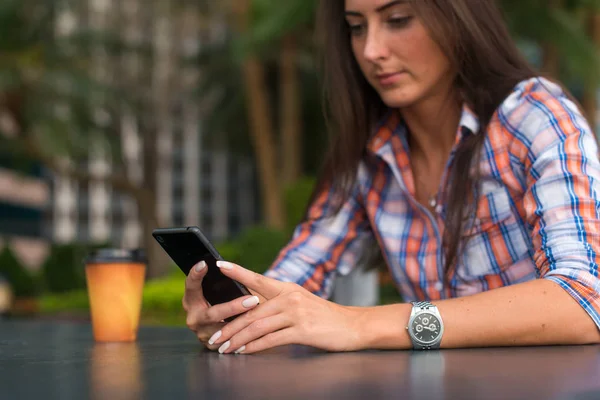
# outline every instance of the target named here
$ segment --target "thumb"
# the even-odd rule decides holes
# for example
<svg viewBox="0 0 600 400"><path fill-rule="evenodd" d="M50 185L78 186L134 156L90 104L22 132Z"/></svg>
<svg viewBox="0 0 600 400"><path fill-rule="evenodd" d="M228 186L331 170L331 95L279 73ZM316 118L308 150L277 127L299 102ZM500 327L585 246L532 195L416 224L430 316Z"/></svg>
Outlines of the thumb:
<svg viewBox="0 0 600 400"><path fill-rule="evenodd" d="M207 265L205 261L201 261L192 267L186 278L185 283L185 295L186 301L191 302L189 303L205 302L202 289L202 283L203 279L206 275L208 270Z"/></svg>
<svg viewBox="0 0 600 400"><path fill-rule="evenodd" d="M201 284L201 283L203 279L206 275L208 270L206 261L202 260L193 266L188 274L188 277L193 281L197 281ZM200 286L201 289L201 285Z"/></svg>

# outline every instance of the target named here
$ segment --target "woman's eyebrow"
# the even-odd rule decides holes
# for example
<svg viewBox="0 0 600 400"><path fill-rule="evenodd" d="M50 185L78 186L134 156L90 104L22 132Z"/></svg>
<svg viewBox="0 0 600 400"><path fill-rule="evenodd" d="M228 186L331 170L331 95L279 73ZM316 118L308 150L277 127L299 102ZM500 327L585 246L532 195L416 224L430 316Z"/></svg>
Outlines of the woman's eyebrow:
<svg viewBox="0 0 600 400"><path fill-rule="evenodd" d="M406 0L394 0L381 6L376 9L376 12L380 13L396 5L405 3L408 1ZM346 16L363 16L360 12L348 10L344 12Z"/></svg>

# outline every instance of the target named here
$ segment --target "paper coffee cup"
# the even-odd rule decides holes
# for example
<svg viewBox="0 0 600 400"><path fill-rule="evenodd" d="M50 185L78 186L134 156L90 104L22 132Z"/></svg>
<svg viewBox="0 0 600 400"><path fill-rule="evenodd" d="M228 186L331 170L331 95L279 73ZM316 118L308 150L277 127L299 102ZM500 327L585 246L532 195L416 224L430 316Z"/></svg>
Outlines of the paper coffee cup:
<svg viewBox="0 0 600 400"><path fill-rule="evenodd" d="M85 261L85 269L94 339L99 342L131 342L137 339L146 269L146 259L142 250L102 249L89 255Z"/></svg>

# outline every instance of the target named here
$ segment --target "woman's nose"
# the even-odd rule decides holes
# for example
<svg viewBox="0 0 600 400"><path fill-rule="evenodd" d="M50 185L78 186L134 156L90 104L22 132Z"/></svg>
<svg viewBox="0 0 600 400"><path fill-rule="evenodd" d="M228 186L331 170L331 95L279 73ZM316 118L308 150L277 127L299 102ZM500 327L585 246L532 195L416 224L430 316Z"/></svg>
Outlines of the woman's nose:
<svg viewBox="0 0 600 400"><path fill-rule="evenodd" d="M381 32L376 29L370 29L367 34L364 50L364 57L369 61L375 62L376 61L387 58L389 55L389 50L387 46L384 38Z"/></svg>

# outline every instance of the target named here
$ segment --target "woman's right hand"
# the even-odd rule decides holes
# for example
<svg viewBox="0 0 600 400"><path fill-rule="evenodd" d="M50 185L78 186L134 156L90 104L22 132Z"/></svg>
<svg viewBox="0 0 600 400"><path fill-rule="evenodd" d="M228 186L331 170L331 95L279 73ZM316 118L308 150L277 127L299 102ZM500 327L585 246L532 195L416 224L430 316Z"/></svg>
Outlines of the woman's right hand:
<svg viewBox="0 0 600 400"><path fill-rule="evenodd" d="M185 293L182 301L183 307L187 314L186 319L186 323L189 329L193 331L201 342L210 350L217 350L219 346L208 343L215 333L220 331L225 324L224 320L233 316L241 314L257 306L260 299L256 296L244 296L226 303L210 306L204 297L202 289L202 281L207 272L207 267L206 262L202 261L192 268L185 281Z"/></svg>

